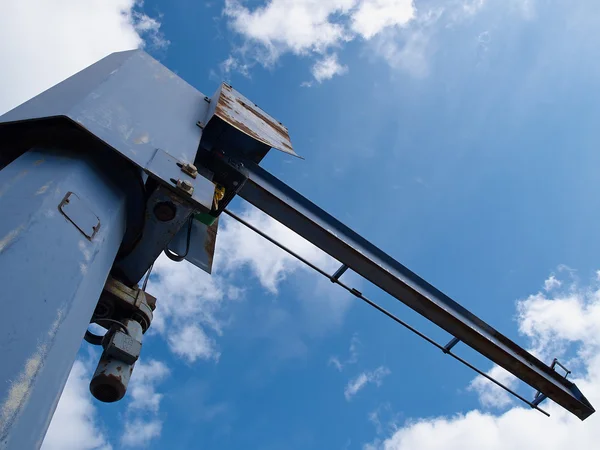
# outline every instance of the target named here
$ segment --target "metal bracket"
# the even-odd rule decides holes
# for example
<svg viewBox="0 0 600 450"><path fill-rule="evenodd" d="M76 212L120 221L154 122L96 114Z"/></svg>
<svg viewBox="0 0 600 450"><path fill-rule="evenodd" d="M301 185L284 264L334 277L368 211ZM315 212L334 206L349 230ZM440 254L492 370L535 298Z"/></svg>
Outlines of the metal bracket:
<svg viewBox="0 0 600 450"><path fill-rule="evenodd" d="M556 366L558 366L562 368L565 372L564 377L564 379L567 379L568 375L572 372L569 370L555 358L554 358L552 364L551 362L550 368L556 371ZM543 394L538 390L535 395L533 400L532 403L537 406L538 405L548 397L544 394Z"/></svg>
<svg viewBox="0 0 600 450"><path fill-rule="evenodd" d="M120 323L127 319L133 318L141 324L143 333L147 331L153 318L153 311L156 306L156 298L148 294L138 287L131 288L109 275L91 320L92 321L108 329L115 322ZM98 344L97 340L90 342L88 338L95 336L88 332L85 339L92 344Z"/></svg>
<svg viewBox="0 0 600 450"><path fill-rule="evenodd" d="M455 337L450 341L443 347L443 351L445 354L449 353L452 348L461 341L459 339Z"/></svg>
<svg viewBox="0 0 600 450"><path fill-rule="evenodd" d="M207 173L199 173L197 167L190 163L181 162L161 149L156 149L154 156L144 171L163 184L165 180L170 180L172 185L164 184L177 191L186 194L186 199L190 201L196 210L204 212L210 211L212 207L215 187L212 181L204 175L211 176ZM182 172L189 177L182 177Z"/></svg>
<svg viewBox="0 0 600 450"><path fill-rule="evenodd" d="M92 210L73 192L68 192L59 205L59 211L89 240L93 239L100 227L100 220Z"/></svg>
<svg viewBox="0 0 600 450"><path fill-rule="evenodd" d="M347 271L348 267L347 265L343 264L342 265L342 266L335 272L333 276L331 276L331 282L334 283Z"/></svg>
<svg viewBox="0 0 600 450"><path fill-rule="evenodd" d="M141 239L133 250L125 257L116 263L114 268L119 277L131 284L137 283L172 239L188 221L190 217L195 211L191 203L182 199L180 195L161 185L148 198L146 206L146 218ZM204 178L199 176L196 182ZM174 164L172 165L179 171L178 167ZM198 190L193 190L195 195Z"/></svg>

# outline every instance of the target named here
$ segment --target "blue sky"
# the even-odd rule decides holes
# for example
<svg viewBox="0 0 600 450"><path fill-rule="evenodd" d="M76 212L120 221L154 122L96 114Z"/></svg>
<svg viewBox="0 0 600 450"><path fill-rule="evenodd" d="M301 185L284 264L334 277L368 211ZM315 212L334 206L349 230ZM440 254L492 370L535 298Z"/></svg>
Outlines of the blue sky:
<svg viewBox="0 0 600 450"><path fill-rule="evenodd" d="M519 0L355 0L149 1L112 0L83 6L71 0L51 10L38 0L5 3L13 18L30 18L20 29L0 19L0 58L12 61L3 83L19 89L0 88L2 112L112 51L140 46L208 96L225 80L288 127L295 149L304 162L272 150L263 166L510 337L550 362L555 355L568 362L588 399L600 403L600 304L597 224L600 220L599 134L600 64L597 54L600 7L595 1ZM598 422L596 415L581 424L550 404L551 419L523 409L484 383L471 372L229 220L224 220L219 234L216 267L212 278L189 266L159 260L148 290L158 297L157 315L126 399L107 406L90 398L86 388L96 357L84 343L44 446L49 449L194 448L217 449L438 449L565 447L593 448ZM239 200L233 209L333 273L337 263ZM355 275L347 274L344 280L443 343L451 337ZM468 348L457 352L515 387L515 382ZM34 70L38 60L47 61L47 74ZM39 48L25 34L40 38L51 35ZM518 391L533 397L530 389L520 386Z"/></svg>

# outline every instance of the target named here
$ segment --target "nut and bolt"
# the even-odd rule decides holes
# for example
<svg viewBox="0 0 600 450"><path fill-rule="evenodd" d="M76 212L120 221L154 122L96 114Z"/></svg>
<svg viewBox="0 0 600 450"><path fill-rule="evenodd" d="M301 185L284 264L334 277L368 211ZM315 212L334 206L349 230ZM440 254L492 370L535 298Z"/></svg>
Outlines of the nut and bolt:
<svg viewBox="0 0 600 450"><path fill-rule="evenodd" d="M176 184L177 188L190 195L192 195L194 191L194 188L191 182L187 180L183 180L179 179Z"/></svg>
<svg viewBox="0 0 600 450"><path fill-rule="evenodd" d="M182 164L183 163L177 163L177 165L182 169L180 170L195 179L198 174L198 171L195 165L194 165L190 163L186 163Z"/></svg>

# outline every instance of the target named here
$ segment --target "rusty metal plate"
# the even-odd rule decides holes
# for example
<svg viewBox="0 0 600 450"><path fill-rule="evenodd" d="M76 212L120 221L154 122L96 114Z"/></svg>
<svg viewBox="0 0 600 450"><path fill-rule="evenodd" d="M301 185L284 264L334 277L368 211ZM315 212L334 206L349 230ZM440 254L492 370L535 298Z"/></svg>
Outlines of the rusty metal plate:
<svg viewBox="0 0 600 450"><path fill-rule="evenodd" d="M270 116L256 105L234 89L230 85L223 83L220 90L214 114L221 119L245 134L273 148L284 152L294 156L299 157L293 150L289 135L288 130L285 126Z"/></svg>

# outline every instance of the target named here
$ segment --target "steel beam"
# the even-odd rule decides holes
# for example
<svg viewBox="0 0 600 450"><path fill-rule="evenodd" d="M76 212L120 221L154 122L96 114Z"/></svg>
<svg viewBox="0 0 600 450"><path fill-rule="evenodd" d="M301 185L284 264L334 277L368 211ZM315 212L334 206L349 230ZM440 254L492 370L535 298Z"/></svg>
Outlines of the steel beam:
<svg viewBox="0 0 600 450"><path fill-rule="evenodd" d="M63 151L34 149L25 153L0 171L0 281L0 356L0 449L34 449L40 447L110 269L126 232L127 212L127 195L118 176L120 164L111 160L111 155L98 155L93 159L81 152L75 154Z"/></svg>
<svg viewBox="0 0 600 450"><path fill-rule="evenodd" d="M594 412L594 408L573 383L557 373L548 366L443 293L294 190L261 167L249 161L243 161L250 177L238 194L243 198L303 237L336 259L460 340L550 398L578 417L583 420Z"/></svg>

